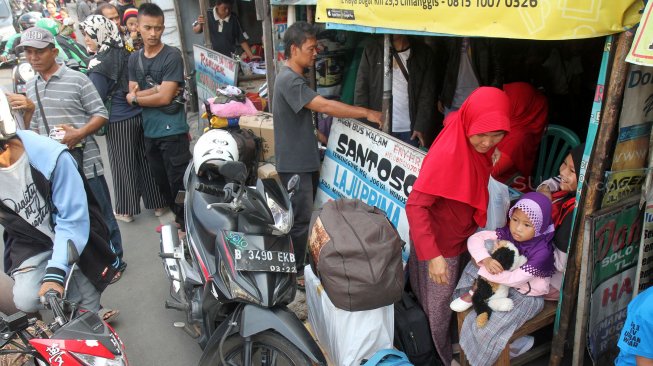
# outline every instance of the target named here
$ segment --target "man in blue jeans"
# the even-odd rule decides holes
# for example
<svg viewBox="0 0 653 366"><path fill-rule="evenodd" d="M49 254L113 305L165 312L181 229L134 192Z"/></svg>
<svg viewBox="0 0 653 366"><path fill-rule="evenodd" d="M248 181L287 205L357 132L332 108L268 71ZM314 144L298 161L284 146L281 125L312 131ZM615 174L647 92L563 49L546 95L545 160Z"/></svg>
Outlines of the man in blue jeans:
<svg viewBox="0 0 653 366"><path fill-rule="evenodd" d="M37 75L27 82L27 96L16 94L7 94L10 105L15 110L22 110L26 129L31 129L42 135L49 136L68 146L71 153L81 167L92 191L99 204L110 233L111 243L120 259L123 255L121 235L117 222L114 216L107 184L103 174L103 166L98 145L92 135L108 121L108 113L98 93L90 79L85 75L55 62L58 54L53 35L47 30L33 26L22 33L20 47L25 53L27 59ZM126 264L123 260L120 269L121 273L125 269Z"/></svg>

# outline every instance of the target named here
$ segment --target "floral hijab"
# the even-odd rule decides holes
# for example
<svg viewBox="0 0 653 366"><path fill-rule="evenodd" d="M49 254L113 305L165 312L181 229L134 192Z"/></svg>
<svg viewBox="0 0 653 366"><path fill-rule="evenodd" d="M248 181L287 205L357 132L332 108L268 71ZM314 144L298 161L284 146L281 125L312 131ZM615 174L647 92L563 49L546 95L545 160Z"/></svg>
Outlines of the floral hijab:
<svg viewBox="0 0 653 366"><path fill-rule="evenodd" d="M99 48L96 54L89 63L88 72L91 73L95 72L101 74L114 81L121 83L121 89L126 90L127 78L127 68L126 66L129 55L125 49L122 37L116 23L101 15L91 15L78 25L81 30L98 44Z"/></svg>

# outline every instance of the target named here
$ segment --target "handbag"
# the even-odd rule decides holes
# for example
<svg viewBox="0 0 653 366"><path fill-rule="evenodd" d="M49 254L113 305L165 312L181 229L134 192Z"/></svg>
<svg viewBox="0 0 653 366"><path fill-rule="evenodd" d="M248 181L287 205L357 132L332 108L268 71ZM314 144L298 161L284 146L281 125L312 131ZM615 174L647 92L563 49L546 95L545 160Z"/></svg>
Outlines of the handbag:
<svg viewBox="0 0 653 366"><path fill-rule="evenodd" d="M403 352L392 349L385 349L378 351L371 357L366 361L360 364L366 366L408 366L413 365L408 359L406 355Z"/></svg>
<svg viewBox="0 0 653 366"><path fill-rule="evenodd" d="M110 119L112 103L113 95L119 84L119 80L120 80L123 69L124 64L121 65L117 75L117 79L112 87L109 91L107 95L107 99L104 103L105 107L107 110ZM107 132L108 128L109 121L102 126L95 133L96 136L105 136Z"/></svg>
<svg viewBox="0 0 653 366"><path fill-rule="evenodd" d="M174 97L170 104L164 106L158 107L156 108L166 114L177 114L185 105L186 101L182 92ZM141 72L146 78L151 77L150 75L145 73L142 58L144 53L144 49L140 49L138 59L139 68Z"/></svg>

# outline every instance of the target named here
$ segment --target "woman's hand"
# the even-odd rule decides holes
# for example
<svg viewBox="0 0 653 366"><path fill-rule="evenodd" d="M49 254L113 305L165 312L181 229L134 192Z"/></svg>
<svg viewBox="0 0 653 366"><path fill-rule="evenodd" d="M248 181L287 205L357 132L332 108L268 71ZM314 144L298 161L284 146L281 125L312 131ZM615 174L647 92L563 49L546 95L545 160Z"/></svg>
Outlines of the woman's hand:
<svg viewBox="0 0 653 366"><path fill-rule="evenodd" d="M537 192L538 192L546 196L551 200L552 200L552 195L551 190L548 185L544 184L542 184L537 188Z"/></svg>
<svg viewBox="0 0 653 366"><path fill-rule="evenodd" d="M431 259L428 264L429 275L430 279L436 283L441 285L449 283L449 275L447 262L443 256L438 256L438 257Z"/></svg>
<svg viewBox="0 0 653 366"><path fill-rule="evenodd" d="M494 259L490 257L487 257L479 262L479 264L483 265L489 273L495 275L500 273L504 271L503 267L502 266L499 262Z"/></svg>
<svg viewBox="0 0 653 366"><path fill-rule="evenodd" d="M501 154L501 153L498 148L495 148L495 149L492 155L492 164L495 165L500 160Z"/></svg>

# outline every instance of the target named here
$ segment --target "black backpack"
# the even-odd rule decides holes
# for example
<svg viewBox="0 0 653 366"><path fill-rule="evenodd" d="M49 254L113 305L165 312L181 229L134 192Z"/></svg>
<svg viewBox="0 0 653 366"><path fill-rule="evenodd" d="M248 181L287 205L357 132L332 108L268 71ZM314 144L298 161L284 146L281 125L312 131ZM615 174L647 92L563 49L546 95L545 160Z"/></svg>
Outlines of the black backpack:
<svg viewBox="0 0 653 366"><path fill-rule="evenodd" d="M257 136L249 129L244 129L236 128L228 130L236 142L239 150L239 160L246 165L248 172L248 177L246 181L246 185L255 185L257 180L259 156L261 148L261 139Z"/></svg>
<svg viewBox="0 0 653 366"><path fill-rule="evenodd" d="M403 291L401 299L395 303L394 308L395 314L395 327L394 346L405 353L411 362L416 366L438 366L443 365L439 358L432 340L428 319L412 293L407 291Z"/></svg>

